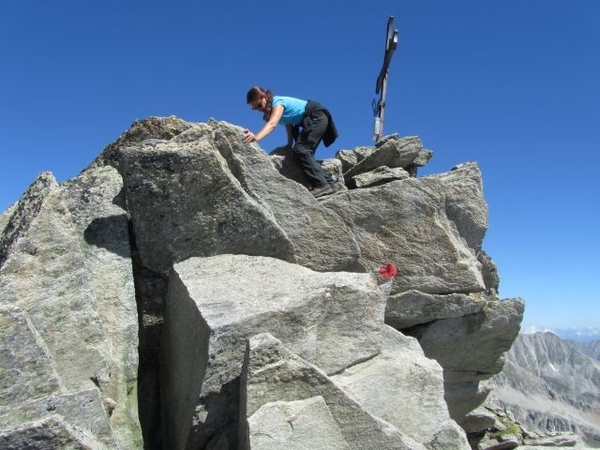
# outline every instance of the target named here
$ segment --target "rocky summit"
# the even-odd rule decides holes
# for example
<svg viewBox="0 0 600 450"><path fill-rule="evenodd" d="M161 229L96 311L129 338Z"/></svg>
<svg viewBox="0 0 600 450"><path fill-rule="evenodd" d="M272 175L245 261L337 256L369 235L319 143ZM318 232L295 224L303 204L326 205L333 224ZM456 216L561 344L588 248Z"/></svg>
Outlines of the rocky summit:
<svg viewBox="0 0 600 450"><path fill-rule="evenodd" d="M41 173L17 203L0 215L0 447L8 449L254 449L343 449L470 450L469 437L490 427L494 420L480 412L490 388L484 381L501 371L506 353L518 334L525 304L521 299L499 299L497 267L482 245L488 224L481 172L475 162L462 163L445 173L417 178L417 168L426 164L434 154L416 137L387 136L373 146L342 150L322 163L337 185L333 194L315 199L288 151L280 148L268 154L256 144L242 144L242 128L225 122L189 123L174 117L153 117L137 121L75 178L58 184L51 173ZM397 267L397 273L378 270L389 263ZM515 448L499 439L494 448Z"/></svg>

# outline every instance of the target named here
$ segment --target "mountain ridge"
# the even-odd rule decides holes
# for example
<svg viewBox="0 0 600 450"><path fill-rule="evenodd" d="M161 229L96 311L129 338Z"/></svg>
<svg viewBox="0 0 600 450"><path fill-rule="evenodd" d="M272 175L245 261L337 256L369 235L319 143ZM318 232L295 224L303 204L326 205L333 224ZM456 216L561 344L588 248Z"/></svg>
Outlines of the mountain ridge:
<svg viewBox="0 0 600 450"><path fill-rule="evenodd" d="M539 332L550 332L558 336L562 339L566 341L585 342L596 341L600 340L600 327L595 327L591 326L585 327L579 327L557 328L545 327L529 326L526 330L521 332L523 334L533 334Z"/></svg>
<svg viewBox="0 0 600 450"><path fill-rule="evenodd" d="M490 379L492 393L488 399L488 403L511 413L518 422L529 429L543 434L574 433L581 436L584 442L595 447L600 447L600 362L581 349L581 343L565 341L553 332L538 332L531 334L519 334L505 357L505 364L501 372ZM592 349L598 348L593 344Z"/></svg>

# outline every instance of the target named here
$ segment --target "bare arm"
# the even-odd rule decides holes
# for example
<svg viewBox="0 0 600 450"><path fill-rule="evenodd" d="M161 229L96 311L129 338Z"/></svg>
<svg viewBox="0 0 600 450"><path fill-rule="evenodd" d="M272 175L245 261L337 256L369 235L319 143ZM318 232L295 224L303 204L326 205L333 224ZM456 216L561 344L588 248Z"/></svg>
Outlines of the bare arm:
<svg viewBox="0 0 600 450"><path fill-rule="evenodd" d="M273 109L269 119L258 133L254 134L248 130L244 130L244 136L243 143L257 142L259 141L271 133L276 127L279 122L284 111L283 105L275 105Z"/></svg>

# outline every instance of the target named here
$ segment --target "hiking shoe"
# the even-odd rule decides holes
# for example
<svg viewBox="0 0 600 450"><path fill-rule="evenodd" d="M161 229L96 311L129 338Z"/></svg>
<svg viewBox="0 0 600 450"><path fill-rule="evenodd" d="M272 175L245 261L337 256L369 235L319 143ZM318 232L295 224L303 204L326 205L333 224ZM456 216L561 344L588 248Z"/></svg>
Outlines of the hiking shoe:
<svg viewBox="0 0 600 450"><path fill-rule="evenodd" d="M312 189L312 193L315 198L318 198L322 196L334 193L336 191L329 185L326 185Z"/></svg>

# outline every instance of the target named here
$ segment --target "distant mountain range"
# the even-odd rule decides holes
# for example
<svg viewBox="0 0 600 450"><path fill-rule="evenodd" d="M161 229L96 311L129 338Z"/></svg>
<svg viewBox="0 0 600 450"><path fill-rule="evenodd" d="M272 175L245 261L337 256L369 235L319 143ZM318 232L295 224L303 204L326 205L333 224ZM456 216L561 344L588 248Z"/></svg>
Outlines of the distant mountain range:
<svg viewBox="0 0 600 450"><path fill-rule="evenodd" d="M538 332L533 334L520 334L507 354L503 370L489 381L493 391L488 400L490 404L499 407L513 415L515 420L530 430L549 435L560 433L574 433L580 436L584 442L595 448L600 446L600 340L583 342L563 339L552 332ZM580 338L582 334L575 334Z"/></svg>
<svg viewBox="0 0 600 450"><path fill-rule="evenodd" d="M536 327L534 326L527 330L522 334L532 334L538 332L551 332L564 340L568 341L587 342L596 340L600 340L600 326L596 327L585 327L575 328L575 327L560 329L554 329L543 327Z"/></svg>
<svg viewBox="0 0 600 450"><path fill-rule="evenodd" d="M581 342L570 341L571 344L587 355L595 359L600 361L600 340L595 340L597 341Z"/></svg>

